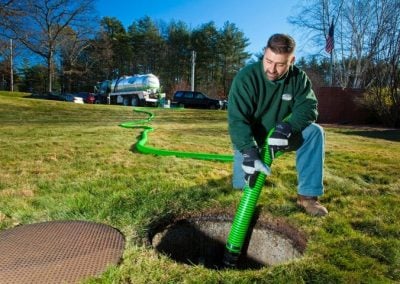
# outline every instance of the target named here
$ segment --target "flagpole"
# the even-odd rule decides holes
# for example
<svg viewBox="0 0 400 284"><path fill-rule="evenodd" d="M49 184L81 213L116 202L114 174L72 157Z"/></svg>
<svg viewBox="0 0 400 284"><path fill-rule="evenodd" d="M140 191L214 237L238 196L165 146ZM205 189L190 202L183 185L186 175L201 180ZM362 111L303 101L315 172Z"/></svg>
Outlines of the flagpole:
<svg viewBox="0 0 400 284"><path fill-rule="evenodd" d="M10 39L10 91L13 92L14 90L14 83L13 76L14 78L13 71L13 41L14 40Z"/></svg>
<svg viewBox="0 0 400 284"><path fill-rule="evenodd" d="M193 49L192 54L192 63L191 68L192 66L191 71L191 91L194 91L195 72L195 65L196 57L196 53Z"/></svg>
<svg viewBox="0 0 400 284"><path fill-rule="evenodd" d="M330 55L330 85L332 88L333 84L333 52L331 52Z"/></svg>
<svg viewBox="0 0 400 284"><path fill-rule="evenodd" d="M329 84L331 88L333 85L333 58L334 40L334 22L333 18L331 24L329 28L328 35L326 38L326 40L325 51L329 53L330 55L330 67L329 69L330 75Z"/></svg>

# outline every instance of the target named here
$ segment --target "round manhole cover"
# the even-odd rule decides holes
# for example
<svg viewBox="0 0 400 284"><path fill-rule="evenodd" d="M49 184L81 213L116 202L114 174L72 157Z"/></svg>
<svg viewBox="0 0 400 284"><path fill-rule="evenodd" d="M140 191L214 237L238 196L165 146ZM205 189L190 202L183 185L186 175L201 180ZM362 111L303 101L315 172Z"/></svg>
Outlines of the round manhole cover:
<svg viewBox="0 0 400 284"><path fill-rule="evenodd" d="M121 259L124 248L124 237L119 231L107 225L82 221L52 221L47 222L20 226L0 232L0 283L77 283L88 277L100 275L109 265L118 264Z"/></svg>
<svg viewBox="0 0 400 284"><path fill-rule="evenodd" d="M208 268L215 269L223 268L222 261L226 242L232 223L232 218L217 216L202 216L175 220L171 223L163 226L159 226L158 229L151 233L150 240L152 246L159 252L167 255L171 258L178 262L194 265L202 265ZM306 245L306 240L305 236L292 226L280 219L259 221L251 229L238 263L237 269L257 269L267 266L276 265L301 257Z"/></svg>

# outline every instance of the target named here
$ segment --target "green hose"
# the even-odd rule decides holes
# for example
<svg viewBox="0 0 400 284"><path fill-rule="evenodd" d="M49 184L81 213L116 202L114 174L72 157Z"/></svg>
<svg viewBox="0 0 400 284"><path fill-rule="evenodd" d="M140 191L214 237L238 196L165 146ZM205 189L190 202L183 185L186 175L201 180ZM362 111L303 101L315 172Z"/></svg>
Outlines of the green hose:
<svg viewBox="0 0 400 284"><path fill-rule="evenodd" d="M237 211L235 215L231 229L228 237L223 261L226 266L231 267L235 267L243 246L256 206L261 190L263 187L266 175L262 173L258 173L254 187L252 189L246 184L243 190L244 192ZM146 113L149 118L137 121L126 122L119 125L125 128L142 128L144 129L139 140L136 144L137 149L140 153L167 156L174 156L184 158L191 158L205 160L213 160L225 162L232 162L234 156L230 155L190 152L184 152L153 148L155 147L146 146L148 139L148 132L153 131L152 127L143 124L151 121L154 117L153 113L135 108L134 111L139 112ZM264 147L262 148L261 155L263 162L269 167L271 166L273 158L272 158L267 140L271 136L275 129L275 127L269 131ZM282 154L282 152L277 152L274 157L275 159Z"/></svg>
<svg viewBox="0 0 400 284"><path fill-rule="evenodd" d="M181 158L189 158L205 160L210 160L226 162L233 162L233 155L215 154L209 153L187 152L176 151L172 150L160 149L148 146L146 144L148 141L148 132L155 130L151 127L143 124L148 123L154 118L154 114L148 111L142 110L135 107L133 111L147 114L149 118L141 120L122 123L121 122L120 126L126 128L140 128L144 129L139 140L136 144L136 149L141 153L148 154L152 154L162 156L175 156Z"/></svg>
<svg viewBox="0 0 400 284"><path fill-rule="evenodd" d="M258 173L253 189L247 183L243 189L244 193L240 201L239 206L235 215L231 229L227 239L223 263L227 267L236 267L238 259L240 254L252 219L255 211L257 202L266 177L266 175L262 173ZM271 168L272 159L268 143L267 142L269 137L271 136L275 129L275 127L269 131L264 147L262 148L261 155L264 164ZM275 159L282 154L282 152L277 152L274 157Z"/></svg>

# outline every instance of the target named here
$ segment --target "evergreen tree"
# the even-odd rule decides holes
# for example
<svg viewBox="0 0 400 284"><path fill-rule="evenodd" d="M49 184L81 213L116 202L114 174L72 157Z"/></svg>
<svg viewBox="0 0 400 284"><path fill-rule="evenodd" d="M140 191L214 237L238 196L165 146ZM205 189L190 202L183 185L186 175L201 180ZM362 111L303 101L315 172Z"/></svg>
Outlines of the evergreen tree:
<svg viewBox="0 0 400 284"><path fill-rule="evenodd" d="M245 49L248 45L248 40L241 31L237 28L235 24L226 22L220 32L218 43L218 48L220 73L220 90L219 94L221 98L226 98L229 91L230 86L232 82L233 78L236 74L245 64L246 60L250 58L250 54L245 51Z"/></svg>
<svg viewBox="0 0 400 284"><path fill-rule="evenodd" d="M101 20L101 26L107 38L107 40L111 46L112 52L112 64L113 76L115 77L123 75L127 75L131 73L132 49L129 36L122 24L120 20L119 20L114 17L106 17Z"/></svg>
<svg viewBox="0 0 400 284"><path fill-rule="evenodd" d="M191 72L191 54L190 31L185 23L181 22L172 22L167 26L166 49L165 65L163 67L163 71L160 75L165 89L170 91L172 93L179 89L187 89L189 85Z"/></svg>
<svg viewBox="0 0 400 284"><path fill-rule="evenodd" d="M215 98L218 94L218 82L220 81L221 75L218 71L218 59L219 61L218 46L219 34L214 22L211 22L204 24L192 32L191 41L193 49L196 53L196 72L195 89L205 92Z"/></svg>
<svg viewBox="0 0 400 284"><path fill-rule="evenodd" d="M164 41L161 35L160 31L150 17L147 16L133 23L128 28L128 33L130 37L130 41L133 52L132 67L134 73L151 73L158 74L161 70L163 55Z"/></svg>

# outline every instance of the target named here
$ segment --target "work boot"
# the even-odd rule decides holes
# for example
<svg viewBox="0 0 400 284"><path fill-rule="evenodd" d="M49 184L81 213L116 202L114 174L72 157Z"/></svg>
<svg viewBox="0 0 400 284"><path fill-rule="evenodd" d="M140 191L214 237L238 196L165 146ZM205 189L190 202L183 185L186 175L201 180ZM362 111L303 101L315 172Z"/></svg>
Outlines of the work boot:
<svg viewBox="0 0 400 284"><path fill-rule="evenodd" d="M323 216L327 214L328 214L328 212L326 208L318 202L318 197L312 197L300 195L298 195L297 204L297 205L301 207L309 214L313 216Z"/></svg>

